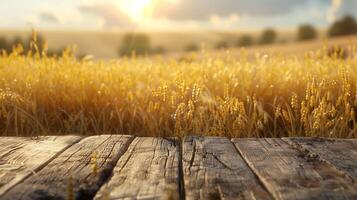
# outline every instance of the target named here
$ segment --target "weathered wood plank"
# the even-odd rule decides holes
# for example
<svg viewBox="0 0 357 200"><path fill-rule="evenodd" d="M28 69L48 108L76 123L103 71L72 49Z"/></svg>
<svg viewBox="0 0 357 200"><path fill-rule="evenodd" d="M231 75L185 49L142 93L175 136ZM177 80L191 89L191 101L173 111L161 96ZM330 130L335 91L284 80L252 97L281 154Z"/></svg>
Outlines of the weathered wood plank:
<svg viewBox="0 0 357 200"><path fill-rule="evenodd" d="M113 171L113 176L108 183L103 186L94 199L162 199L160 198L174 199L178 199L178 170L179 148L177 141L173 139L153 138L143 137L145 138L135 138L128 150L120 159Z"/></svg>
<svg viewBox="0 0 357 200"><path fill-rule="evenodd" d="M336 167L336 168L352 177L357 182L357 140L353 139L337 139L315 138L282 138L286 141L292 145L298 146L295 148L302 148L312 152L312 153L316 154Z"/></svg>
<svg viewBox="0 0 357 200"><path fill-rule="evenodd" d="M241 157L231 142L227 138L215 137L185 137L183 144L183 168L186 198L187 200L206 199L271 199L270 195L258 181L243 159Z"/></svg>
<svg viewBox="0 0 357 200"><path fill-rule="evenodd" d="M31 199L91 199L95 194L101 185L108 179L111 174L112 169L119 158L125 151L132 139L132 136L108 135L94 136L85 138L69 148L49 163L34 176L27 179L14 187L1 198L5 200L13 200L20 199L24 200Z"/></svg>
<svg viewBox="0 0 357 200"><path fill-rule="evenodd" d="M233 141L240 152L251 168L277 200L278 199L339 199L357 199L357 190L356 183L350 178L341 173L335 168L328 163L322 161L312 155L307 154L296 149L281 139L233 139Z"/></svg>
<svg viewBox="0 0 357 200"><path fill-rule="evenodd" d="M22 181L29 176L36 174L36 172L44 166L49 162L56 156L64 150L80 139L80 137L76 136L63 136L59 137L53 136L48 137L29 138L19 137L0 137L0 197L7 191L14 186Z"/></svg>

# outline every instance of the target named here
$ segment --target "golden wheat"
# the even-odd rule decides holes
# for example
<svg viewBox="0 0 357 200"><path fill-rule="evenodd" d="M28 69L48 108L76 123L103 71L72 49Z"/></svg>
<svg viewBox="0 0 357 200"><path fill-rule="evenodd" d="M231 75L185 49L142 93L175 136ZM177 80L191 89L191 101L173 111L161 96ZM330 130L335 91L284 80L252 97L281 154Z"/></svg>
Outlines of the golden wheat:
<svg viewBox="0 0 357 200"><path fill-rule="evenodd" d="M0 129L2 135L28 136L46 134L131 134L145 136L182 136L190 134L201 135L215 135L233 137L321 136L332 137L357 137L355 125L357 102L357 67L356 48L350 47L351 56L346 59L339 59L338 55L327 57L326 48L314 53L308 53L302 58L278 55L257 55L255 59L249 58L243 50L239 57L228 55L218 58L205 55L199 59L181 60L154 58L126 58L108 61L94 61L89 59L77 60L73 55L71 49L67 49L60 58L46 57L46 52L38 52L37 44L32 44L33 51L25 55L21 46L16 47L10 55L3 53L0 57Z"/></svg>

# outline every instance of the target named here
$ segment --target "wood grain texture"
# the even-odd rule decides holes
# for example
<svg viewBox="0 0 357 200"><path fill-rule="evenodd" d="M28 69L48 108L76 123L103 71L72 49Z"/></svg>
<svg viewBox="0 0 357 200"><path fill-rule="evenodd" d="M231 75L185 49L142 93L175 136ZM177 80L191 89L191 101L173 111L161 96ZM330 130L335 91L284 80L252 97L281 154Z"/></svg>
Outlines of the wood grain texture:
<svg viewBox="0 0 357 200"><path fill-rule="evenodd" d="M65 149L66 149L81 138L77 136L63 136L59 137L53 136L48 137L27 138L21 137L0 137L0 198L7 191L31 175L34 176L38 170L44 166Z"/></svg>
<svg viewBox="0 0 357 200"><path fill-rule="evenodd" d="M233 139L233 141L240 152L251 168L270 192L274 195L275 199L307 199L357 199L357 189L356 184L353 180L341 173L335 168L328 163L321 161L318 157L296 149L281 139Z"/></svg>
<svg viewBox="0 0 357 200"><path fill-rule="evenodd" d="M173 139L153 138L141 137L134 140L126 153L122 156L114 169L113 176L108 183L103 186L94 199L174 199L178 199L178 168L179 156L178 152L179 148L177 141Z"/></svg>
<svg viewBox="0 0 357 200"><path fill-rule="evenodd" d="M302 148L307 150L321 157L322 159L327 161L336 167L337 169L342 171L352 177L357 182L357 140L353 139L337 139L315 138L282 138L287 142L292 145L298 145L297 148Z"/></svg>
<svg viewBox="0 0 357 200"><path fill-rule="evenodd" d="M83 139L69 148L49 163L34 176L22 182L14 187L1 198L5 200L13 200L20 199L24 200L31 199L91 199L100 187L111 174L112 169L119 158L125 151L131 141L132 136L108 135L94 136Z"/></svg>
<svg viewBox="0 0 357 200"><path fill-rule="evenodd" d="M215 137L186 137L183 142L183 156L182 154L185 191L187 200L206 199L271 199L270 195L258 181L252 172L237 151L232 143L227 138Z"/></svg>

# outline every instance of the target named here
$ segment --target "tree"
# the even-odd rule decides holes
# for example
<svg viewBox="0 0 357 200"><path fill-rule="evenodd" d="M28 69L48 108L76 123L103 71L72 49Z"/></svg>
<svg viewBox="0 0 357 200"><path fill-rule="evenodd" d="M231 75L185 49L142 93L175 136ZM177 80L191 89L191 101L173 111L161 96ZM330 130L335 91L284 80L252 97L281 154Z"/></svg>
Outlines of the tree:
<svg viewBox="0 0 357 200"><path fill-rule="evenodd" d="M269 29L264 30L261 35L261 37L259 43L262 44L270 44L275 42L277 37L277 34L275 30L269 28Z"/></svg>
<svg viewBox="0 0 357 200"><path fill-rule="evenodd" d="M25 43L21 37L17 36L14 37L16 38L14 38L12 43L14 44L12 45L18 45L21 44L24 48L25 44Z"/></svg>
<svg viewBox="0 0 357 200"><path fill-rule="evenodd" d="M352 16L345 16L345 17L339 20L338 20L332 24L328 31L328 35L331 37L347 35L356 34L357 32L357 24L355 20Z"/></svg>
<svg viewBox="0 0 357 200"><path fill-rule="evenodd" d="M317 37L317 33L316 29L312 26L307 24L303 25L302 25L298 27L298 35L297 39L300 41L307 40L311 40L316 38Z"/></svg>
<svg viewBox="0 0 357 200"><path fill-rule="evenodd" d="M0 54L3 50L4 51L8 53L11 51L11 44L9 44L9 42L5 39L7 38L1 37L0 40Z"/></svg>
<svg viewBox="0 0 357 200"><path fill-rule="evenodd" d="M217 43L215 47L217 49L225 49L229 48L229 46L228 42L225 41L221 41Z"/></svg>
<svg viewBox="0 0 357 200"><path fill-rule="evenodd" d="M151 50L150 47L151 44L150 39L147 35L143 34L126 34L123 38L121 48L120 46L119 53L121 56L125 56L130 55L134 52L138 55L142 55L150 53Z"/></svg>
<svg viewBox="0 0 357 200"><path fill-rule="evenodd" d="M252 37L248 35L244 35L242 36L238 39L237 46L241 47L245 47L253 45L254 42L253 41Z"/></svg>
<svg viewBox="0 0 357 200"><path fill-rule="evenodd" d="M157 54L162 54L166 53L166 49L162 46L158 46L156 47L150 51L152 52L150 53Z"/></svg>
<svg viewBox="0 0 357 200"><path fill-rule="evenodd" d="M188 45L187 46L185 49L185 51L190 52L198 51L199 49L199 48L196 44L192 43Z"/></svg>

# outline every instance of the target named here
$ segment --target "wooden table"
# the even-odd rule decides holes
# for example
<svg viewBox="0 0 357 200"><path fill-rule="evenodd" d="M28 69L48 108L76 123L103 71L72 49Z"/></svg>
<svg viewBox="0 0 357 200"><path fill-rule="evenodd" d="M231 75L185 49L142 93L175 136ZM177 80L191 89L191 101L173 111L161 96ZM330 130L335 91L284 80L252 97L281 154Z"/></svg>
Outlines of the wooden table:
<svg viewBox="0 0 357 200"><path fill-rule="evenodd" d="M182 141L172 138L135 137L126 135L101 135L88 137L74 136L50 136L33 138L11 137L0 137L0 200L30 199L69 199L188 199L316 199L357 199L357 139L292 138L232 139L221 137L186 137Z"/></svg>

